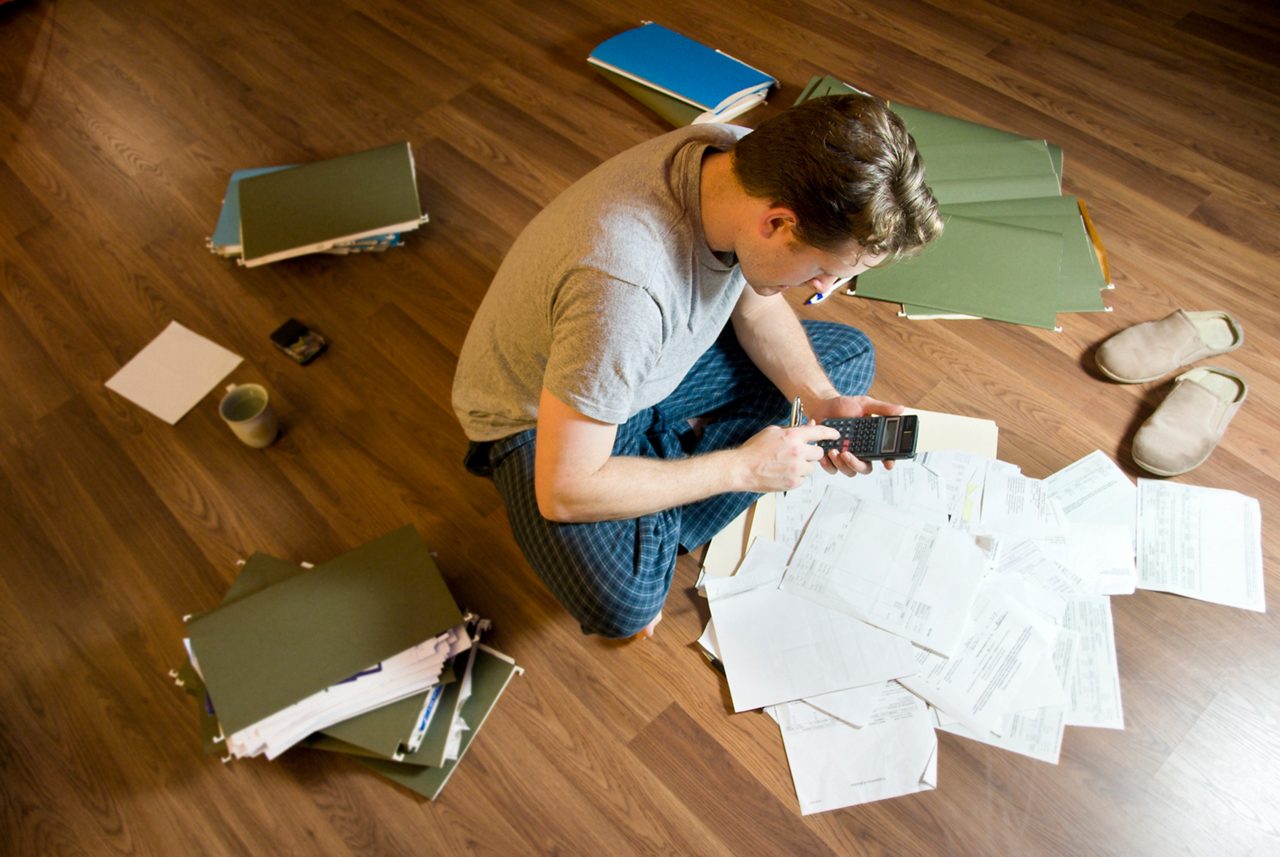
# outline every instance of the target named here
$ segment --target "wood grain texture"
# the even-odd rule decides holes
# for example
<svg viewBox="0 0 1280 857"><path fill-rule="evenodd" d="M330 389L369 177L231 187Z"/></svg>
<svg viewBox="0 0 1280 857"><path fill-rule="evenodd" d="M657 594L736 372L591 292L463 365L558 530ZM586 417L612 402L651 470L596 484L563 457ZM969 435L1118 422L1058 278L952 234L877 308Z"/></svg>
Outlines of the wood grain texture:
<svg viewBox="0 0 1280 857"><path fill-rule="evenodd" d="M906 322L893 305L840 297L801 312L862 327L879 349L875 396L998 421L1002 456L1038 478L1100 448L1134 477L1129 440L1171 384L1112 385L1092 367L1093 350L1111 333L1178 308L1228 310L1244 321L1245 347L1213 360L1248 379L1251 395L1210 461L1178 482L1238 489L1261 499L1267 593L1276 604L1280 475L1274 427L1280 423L1280 76L1280 15L1246 0L813 2L532 0L251 2L153 3L142 0L24 0L0 8L0 543L0 851L17 854L946 854L1260 854L1280 852L1279 627L1275 618L1150 592L1113 600L1126 730L1069 729L1057 767L941 735L938 791L801 818L776 727L762 714L733 715L722 679L692 647L709 613L693 590L697 561L682 557L657 638L628 646L583 637L519 555L494 486L461 470L465 442L449 406L453 366L473 313L507 247L547 200L607 157L666 130L660 121L591 71L584 58L596 43L644 18L658 20L779 76L782 90L740 120L752 126L791 102L811 75L829 73L884 96L1062 145L1068 191L1086 197L1113 264L1112 313L1060 316L1060 334L990 322ZM297 560L322 560L408 522L419 527L461 605L494 619L493 643L525 666L437 803L425 803L343 758L305 751L225 766L202 755L190 703L165 675L182 657L180 616L216 604L242 556L259 549ZM313 160L407 138L414 145L422 202L432 221L388 254L307 258L246 271L203 250L231 169ZM231 378L270 387L286 433L263 453L238 445L219 420L213 395L171 428L105 389L102 382L174 319L246 357ZM292 315L330 336L331 351L304 369L274 351L267 334Z"/></svg>

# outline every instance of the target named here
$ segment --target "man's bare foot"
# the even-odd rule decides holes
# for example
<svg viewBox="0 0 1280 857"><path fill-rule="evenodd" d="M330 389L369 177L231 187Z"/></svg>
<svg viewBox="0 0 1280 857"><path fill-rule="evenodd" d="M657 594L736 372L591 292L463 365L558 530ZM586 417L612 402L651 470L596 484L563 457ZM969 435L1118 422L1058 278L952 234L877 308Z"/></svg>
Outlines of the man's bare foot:
<svg viewBox="0 0 1280 857"><path fill-rule="evenodd" d="M633 636L632 640L643 640L651 638L654 635L656 626L662 620L662 614L660 610L658 613L648 625Z"/></svg>

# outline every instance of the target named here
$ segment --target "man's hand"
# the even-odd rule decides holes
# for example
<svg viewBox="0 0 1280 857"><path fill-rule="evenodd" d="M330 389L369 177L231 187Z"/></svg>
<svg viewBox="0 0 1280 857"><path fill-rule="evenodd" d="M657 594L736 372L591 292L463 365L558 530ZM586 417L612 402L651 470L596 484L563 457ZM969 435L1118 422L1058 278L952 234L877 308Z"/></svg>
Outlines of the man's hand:
<svg viewBox="0 0 1280 857"><path fill-rule="evenodd" d="M823 450L814 444L819 440L838 438L839 432L833 428L817 425L807 425L789 428L770 426L757 433L736 451L743 468L739 481L743 490L759 493L785 491L799 487L812 472L816 462L823 459Z"/></svg>
<svg viewBox="0 0 1280 857"><path fill-rule="evenodd" d="M865 396L841 396L821 400L810 410L806 408L806 415L815 421L822 422L835 417L859 417L873 415L883 415L888 416L900 414L905 410L903 406L885 402ZM841 473L847 476L871 473L873 463L859 459L847 452L839 452L833 449L821 458L821 466L829 473ZM892 469L894 462L888 459L884 463L885 469Z"/></svg>

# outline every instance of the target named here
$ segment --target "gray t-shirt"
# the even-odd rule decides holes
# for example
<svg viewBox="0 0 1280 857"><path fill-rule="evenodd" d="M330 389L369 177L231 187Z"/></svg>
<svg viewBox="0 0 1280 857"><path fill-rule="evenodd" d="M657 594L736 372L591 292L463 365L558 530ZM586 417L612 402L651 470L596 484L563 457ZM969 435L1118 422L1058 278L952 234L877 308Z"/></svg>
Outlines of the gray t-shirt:
<svg viewBox="0 0 1280 857"><path fill-rule="evenodd" d="M701 162L707 147L727 148L748 129L722 125L696 125L674 131L615 156L566 189L525 227L502 263L475 316L461 351L453 389L453 406L467 436L476 441L495 440L535 426L542 387L583 414L615 425L666 397L724 328L745 284L737 265L720 260L707 246L700 217Z"/></svg>

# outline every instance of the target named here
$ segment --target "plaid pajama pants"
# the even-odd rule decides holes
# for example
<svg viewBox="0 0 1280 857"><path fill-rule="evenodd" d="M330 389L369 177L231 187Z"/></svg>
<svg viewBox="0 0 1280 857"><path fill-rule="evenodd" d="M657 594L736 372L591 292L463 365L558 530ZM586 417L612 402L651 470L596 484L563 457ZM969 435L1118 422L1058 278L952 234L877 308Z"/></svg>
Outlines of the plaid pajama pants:
<svg viewBox="0 0 1280 857"><path fill-rule="evenodd" d="M578 620L584 633L619 638L633 635L648 624L661 609L671 585L678 548L691 549L706 543L760 496L752 493L725 494L633 519L564 524L543 518L537 508L534 487L535 430L531 429L493 443L488 455L493 477L504 500L514 536L534 570L562 605ZM638 413L618 427L613 455L677 458L738 446L769 424L781 424L789 417L790 403L751 362L728 324L716 343L698 359L677 388L659 404ZM869 389L874 371L874 350L865 333L834 322L803 321L809 340L833 384L845 395L862 395ZM700 437L688 426L689 418L709 417Z"/></svg>

